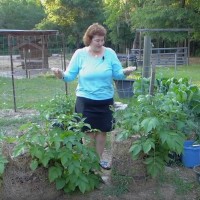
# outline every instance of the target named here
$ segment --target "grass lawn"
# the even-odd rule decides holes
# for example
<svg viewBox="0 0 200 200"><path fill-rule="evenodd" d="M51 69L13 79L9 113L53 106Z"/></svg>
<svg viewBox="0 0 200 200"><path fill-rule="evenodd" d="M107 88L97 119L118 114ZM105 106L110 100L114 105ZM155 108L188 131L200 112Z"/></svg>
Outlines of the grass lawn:
<svg viewBox="0 0 200 200"><path fill-rule="evenodd" d="M36 108L44 103L44 102L48 101L56 95L66 93L65 85L64 82L58 79L51 77L47 77L43 76L45 77L40 77L28 79L15 79L14 84L15 82L15 91L14 89L15 95L16 107L20 109L23 108L27 108L32 109ZM13 91L12 82L11 78L0 78L0 94L1 92L0 100L1 104L0 105L0 109L10 109L14 108L14 104ZM72 82L74 83L69 83L67 88L69 92L73 91L71 95L74 95L75 85L76 87L76 82Z"/></svg>
<svg viewBox="0 0 200 200"><path fill-rule="evenodd" d="M56 95L66 93L65 85L64 82L51 76L40 76L40 77L28 79L15 79L15 100L17 109L25 108L28 109L34 109L41 105L45 102L48 101ZM183 77L187 77L193 83L200 87L200 65L191 65L187 66L179 66L175 69L174 67L156 67L156 78L171 77L179 78ZM14 104L13 91L12 82L11 78L0 77L0 109L14 109ZM78 81L74 81L68 84L67 89L69 95L74 96L75 94L75 89ZM141 67L134 73L133 78L136 79L141 76ZM125 101L118 99L118 95L115 95L115 101Z"/></svg>
<svg viewBox="0 0 200 200"><path fill-rule="evenodd" d="M200 75L199 77L200 71L200 65L190 65L186 66L180 66L176 67L176 68L172 66L168 67L156 67L155 71L156 77L157 78L170 78L174 77L178 79L183 78L188 78L192 83L198 85L200 88ZM141 66L140 68L139 66L138 71L134 72L134 74L132 77L133 79L137 79L137 78L141 77L142 71Z"/></svg>
<svg viewBox="0 0 200 200"><path fill-rule="evenodd" d="M174 67L160 67L156 69L156 73L158 78L167 77L174 77L180 79L178 78L182 78L186 77L189 80L194 84L198 85L200 88L200 65L189 65L187 66L180 66L176 68Z"/></svg>

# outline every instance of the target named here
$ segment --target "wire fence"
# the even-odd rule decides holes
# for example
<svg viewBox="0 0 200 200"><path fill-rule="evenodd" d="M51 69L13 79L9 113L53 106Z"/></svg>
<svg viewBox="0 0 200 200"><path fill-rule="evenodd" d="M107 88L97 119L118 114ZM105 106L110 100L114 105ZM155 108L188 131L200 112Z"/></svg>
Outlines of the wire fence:
<svg viewBox="0 0 200 200"><path fill-rule="evenodd" d="M46 34L29 34L23 35L23 33L20 35L0 35L0 109L12 108L15 110L23 108L32 108L41 104L49 100L58 94L66 93L74 97L76 88L77 81L65 84L64 82L53 77L51 70L52 67L57 67L65 71L71 57L67 58L68 53L68 49L65 45L65 39L64 35L56 33ZM121 98L128 98L134 96L134 88L131 83L128 89L119 89L115 88L115 95L114 97L116 101L121 101ZM132 57L128 55L128 62ZM136 62L135 57L131 62ZM127 55L124 56L127 63ZM128 90L129 94L125 94ZM119 60L121 55L118 55ZM123 85L125 85L124 81Z"/></svg>
<svg viewBox="0 0 200 200"><path fill-rule="evenodd" d="M51 67L57 67L65 71L71 57L67 58L68 50L65 44L65 39L64 35L53 32L47 32L46 34L37 32L22 32L21 35L18 31L13 34L11 33L5 35L0 33L0 98L0 109L9 109L13 108L15 111L24 108L32 108L48 101L56 95L66 93L71 96L75 96L77 81L65 84L64 82L55 78L51 71ZM117 89L115 89L115 99L118 100L119 94Z"/></svg>
<svg viewBox="0 0 200 200"><path fill-rule="evenodd" d="M54 77L51 71L51 67L57 67L64 70L68 64L68 59L66 58L67 52L67 47L65 46L64 35L55 33L57 34L45 35L46 34L15 35L0 35L0 98L0 108L3 109L13 108L14 110L31 107L52 98L57 94L69 93L75 90L70 87L74 88L74 84L67 85Z"/></svg>

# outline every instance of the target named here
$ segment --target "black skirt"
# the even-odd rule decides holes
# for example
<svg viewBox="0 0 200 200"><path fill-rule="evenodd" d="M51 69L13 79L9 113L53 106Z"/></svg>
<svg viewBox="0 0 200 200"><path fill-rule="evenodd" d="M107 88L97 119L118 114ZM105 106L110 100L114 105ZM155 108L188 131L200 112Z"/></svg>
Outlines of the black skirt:
<svg viewBox="0 0 200 200"><path fill-rule="evenodd" d="M90 124L91 128L100 130L102 132L109 132L113 130L114 124L113 113L112 109L113 103L113 98L105 100L94 100L82 97L77 97L76 101L75 110L76 113L81 113L84 118L86 118L85 123ZM87 131L88 129L89 128L85 127L84 126L83 131Z"/></svg>

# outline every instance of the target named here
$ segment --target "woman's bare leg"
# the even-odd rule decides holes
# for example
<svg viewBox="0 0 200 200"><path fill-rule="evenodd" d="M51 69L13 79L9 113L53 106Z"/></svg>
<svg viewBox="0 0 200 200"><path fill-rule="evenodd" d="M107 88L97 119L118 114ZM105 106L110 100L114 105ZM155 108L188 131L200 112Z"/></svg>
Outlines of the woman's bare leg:
<svg viewBox="0 0 200 200"><path fill-rule="evenodd" d="M85 140L88 140L85 138L83 138L83 144L87 144L88 143L88 146L91 147L95 148L95 141L96 133L90 132L86 132L86 135L89 136L90 140L89 143Z"/></svg>
<svg viewBox="0 0 200 200"><path fill-rule="evenodd" d="M95 136L96 144L96 151L100 158L101 161L104 150L106 142L106 133L104 132L100 132L102 133L96 133L96 138Z"/></svg>
<svg viewBox="0 0 200 200"><path fill-rule="evenodd" d="M91 147L93 147L96 151L99 156L100 160L102 160L102 157L104 150L106 142L106 132L95 132L97 133L91 132L92 133L88 132L85 134L90 137L90 141L88 145ZM88 143L84 140L86 139L83 139L83 143L85 144Z"/></svg>

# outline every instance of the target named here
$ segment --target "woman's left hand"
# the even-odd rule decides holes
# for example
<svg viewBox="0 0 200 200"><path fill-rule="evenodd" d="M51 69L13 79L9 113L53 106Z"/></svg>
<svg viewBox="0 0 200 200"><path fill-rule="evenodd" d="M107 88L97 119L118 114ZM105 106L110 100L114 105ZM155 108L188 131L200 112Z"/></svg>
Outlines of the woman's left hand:
<svg viewBox="0 0 200 200"><path fill-rule="evenodd" d="M136 67L134 66L130 66L126 68L123 70L123 73L127 76L131 74L132 72L136 70Z"/></svg>

